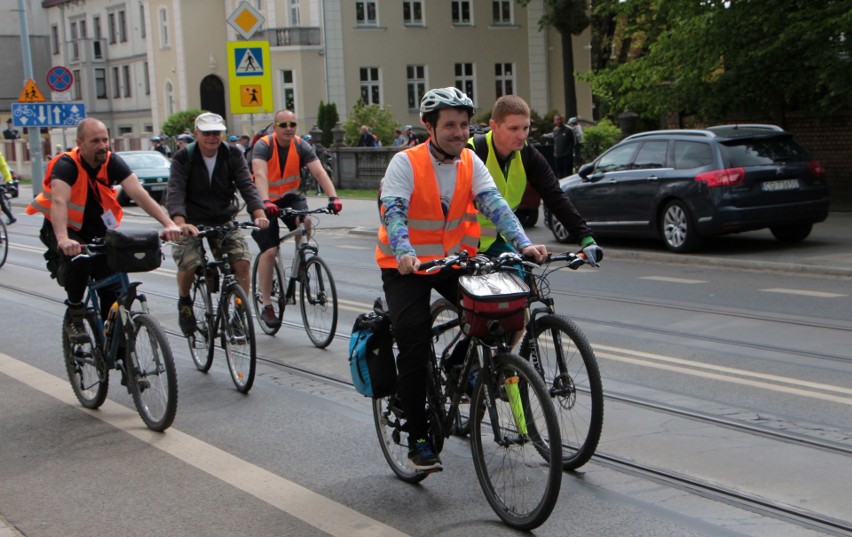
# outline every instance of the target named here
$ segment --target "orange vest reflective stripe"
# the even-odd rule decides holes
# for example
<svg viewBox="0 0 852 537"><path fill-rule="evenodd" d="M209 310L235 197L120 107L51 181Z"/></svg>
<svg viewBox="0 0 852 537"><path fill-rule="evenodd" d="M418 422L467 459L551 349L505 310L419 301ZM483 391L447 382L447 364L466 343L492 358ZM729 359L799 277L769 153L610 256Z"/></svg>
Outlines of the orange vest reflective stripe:
<svg viewBox="0 0 852 537"><path fill-rule="evenodd" d="M476 255L479 239L479 227L472 194L473 172L473 152L466 148L460 156L462 161L457 164L456 185L446 219L442 211L441 196L435 176L428 142L403 151L412 165L414 173L414 188L409 202L408 219L409 239L421 263L444 257L465 250L471 255ZM376 261L381 268L397 268L397 261L392 252L386 228L383 224L379 227Z"/></svg>
<svg viewBox="0 0 852 537"><path fill-rule="evenodd" d="M64 155L70 156L75 163L78 171L77 179L71 187L71 196L67 203L68 215L68 227L78 231L82 228L84 215L89 189L89 174L84 168L77 148L56 156L48 164L42 185L43 191L26 207L26 213L31 215L41 212L49 221L52 196L51 187L52 171L57 161ZM116 222L120 223L123 213L122 209L116 198L116 194L109 184L107 169L112 153L108 152L106 162L100 167L95 180L104 211L109 210L113 212Z"/></svg>
<svg viewBox="0 0 852 537"><path fill-rule="evenodd" d="M279 152L279 147L273 133L263 138L272 150L272 156L267 164L267 175L269 199L273 201L281 198L288 193L297 189L301 180L300 169L301 171L301 162L296 149L296 145L300 143L300 137L295 136L289 146L285 167L282 174L280 165Z"/></svg>

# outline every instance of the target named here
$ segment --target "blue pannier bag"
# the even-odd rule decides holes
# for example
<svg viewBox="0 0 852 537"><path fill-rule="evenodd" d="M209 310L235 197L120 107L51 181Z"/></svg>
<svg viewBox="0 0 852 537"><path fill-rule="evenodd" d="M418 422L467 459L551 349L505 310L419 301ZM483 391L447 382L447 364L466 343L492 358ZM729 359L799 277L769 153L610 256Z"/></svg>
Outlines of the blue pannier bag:
<svg viewBox="0 0 852 537"><path fill-rule="evenodd" d="M395 393L397 381L396 365L392 347L393 343L389 318L385 315L381 315L374 313L366 313L358 316L353 326L349 346L349 359L351 376L357 392L367 397L376 398L386 397Z"/></svg>

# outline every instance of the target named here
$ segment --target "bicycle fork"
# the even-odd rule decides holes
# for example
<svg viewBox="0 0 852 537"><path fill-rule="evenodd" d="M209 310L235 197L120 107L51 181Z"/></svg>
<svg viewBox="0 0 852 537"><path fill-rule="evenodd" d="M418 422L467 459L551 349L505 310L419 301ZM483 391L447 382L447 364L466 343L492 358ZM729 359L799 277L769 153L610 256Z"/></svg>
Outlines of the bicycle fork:
<svg viewBox="0 0 852 537"><path fill-rule="evenodd" d="M506 447L513 444L525 444L529 439L524 407L520 393L518 376L512 376L502 380L502 386L498 384L500 380L494 369L493 356L490 349L481 345L476 346L477 357L483 366L480 372L480 380L486 393L485 401L492 425L494 440L497 444ZM517 435L510 435L501 428L498 410L496 404L498 399L507 400L509 403ZM505 398L498 392L501 388L505 394Z"/></svg>

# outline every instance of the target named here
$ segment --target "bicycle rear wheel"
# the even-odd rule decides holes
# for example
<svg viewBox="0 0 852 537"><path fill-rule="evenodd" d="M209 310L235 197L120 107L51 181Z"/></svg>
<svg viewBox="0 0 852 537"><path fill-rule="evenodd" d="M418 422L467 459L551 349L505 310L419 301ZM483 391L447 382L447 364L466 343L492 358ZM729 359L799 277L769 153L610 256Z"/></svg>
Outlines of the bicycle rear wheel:
<svg viewBox="0 0 852 537"><path fill-rule="evenodd" d="M300 305L302 317L307 334L315 346L319 348L325 348L331 343L336 331L338 316L338 304L335 284L332 276L325 262L316 255L307 259L302 269L303 271L300 288Z"/></svg>
<svg viewBox="0 0 852 537"><path fill-rule="evenodd" d="M177 379L173 355L164 330L154 318L147 314L141 313L133 315L133 341L128 342L124 359L127 370L128 386L138 413L149 429L160 432L168 428L173 422L176 414L178 394Z"/></svg>
<svg viewBox="0 0 852 537"><path fill-rule="evenodd" d="M251 284L252 288L252 302L255 316L258 320L258 324L264 332L269 335L275 335L280 329L282 322L286 305L286 287L281 269L277 260L273 265L271 292L271 304L275 312L275 316L278 321L277 325L270 327L263 321L261 316L264 308L258 280L259 260L261 255L255 256L252 268Z"/></svg>
<svg viewBox="0 0 852 537"><path fill-rule="evenodd" d="M212 364L213 356L211 350L214 345L212 325L213 319L213 311L212 298L209 292L203 275L196 275L190 293L196 325L195 330L187 338L190 352L197 369L203 372L208 372Z"/></svg>
<svg viewBox="0 0 852 537"><path fill-rule="evenodd" d="M448 359L453 346L460 340L461 325L454 322L458 320L458 309L448 300L444 298L439 298L432 303L431 308L432 324L433 328L443 326L437 334L433 333L433 347L445 387L456 380L448 377L447 370L443 363ZM451 434L458 436L465 436L469 434L470 426L469 422L470 408L470 399L464 394L458 406L458 411L452 425ZM445 402L445 410L449 410L449 403ZM456 367L461 368L461 361Z"/></svg>
<svg viewBox="0 0 852 537"><path fill-rule="evenodd" d="M237 390L242 393L247 393L251 388L254 382L256 367L256 346L252 316L250 315L248 300L242 288L238 285L234 284L224 291L226 296L222 303L221 330L221 341L226 357L231 377Z"/></svg>
<svg viewBox="0 0 852 537"><path fill-rule="evenodd" d="M559 419L562 443L563 469L574 470L587 462L595 452L601 435L604 412L604 400L601 377L594 353L586 338L574 322L562 316L544 315L535 319L534 335L536 344L532 345L530 332L526 332L520 351L521 356L539 365ZM532 353L537 352L537 360L533 359Z"/></svg>
<svg viewBox="0 0 852 537"><path fill-rule="evenodd" d="M529 363L516 354L500 353L493 357L493 377L495 385L486 386L482 373L472 396L471 447L476 473L487 500L499 517L510 527L525 530L534 529L546 521L555 506L561 486L562 470L559 429L555 411L542 379ZM486 407L492 394L495 407L493 412ZM539 451L549 447L545 457ZM495 433L499 431L500 440L495 440Z"/></svg>
<svg viewBox="0 0 852 537"><path fill-rule="evenodd" d="M96 323L91 311L87 316L85 324L89 337L89 343L71 343L70 339L64 328L69 322L69 315L67 311L62 326L62 344L66 369L71 386L78 400L83 407L91 409L99 408L104 402L108 393L109 376L101 352L96 343Z"/></svg>
<svg viewBox="0 0 852 537"><path fill-rule="evenodd" d="M382 452L391 468L400 479L409 483L417 483L428 477L427 473L414 471L408 464L408 434L402 428L403 414L395 395L382 398L373 398L373 409L374 421Z"/></svg>
<svg viewBox="0 0 852 537"><path fill-rule="evenodd" d="M0 220L0 268L4 265L7 258L9 245L8 239L7 228L6 224Z"/></svg>

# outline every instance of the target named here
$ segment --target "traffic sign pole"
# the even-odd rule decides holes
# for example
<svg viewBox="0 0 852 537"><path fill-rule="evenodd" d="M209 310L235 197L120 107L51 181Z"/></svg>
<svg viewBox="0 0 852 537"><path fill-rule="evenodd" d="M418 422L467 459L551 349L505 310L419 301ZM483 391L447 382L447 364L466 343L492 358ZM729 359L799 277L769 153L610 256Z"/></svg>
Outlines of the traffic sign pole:
<svg viewBox="0 0 852 537"><path fill-rule="evenodd" d="M44 173L41 146L40 129L28 129L31 160L32 184L33 197L42 192L42 180ZM26 4L24 0L18 0L19 23L20 27L24 69L25 73L25 80L31 80L33 76L32 59L31 55L27 13L26 10Z"/></svg>

